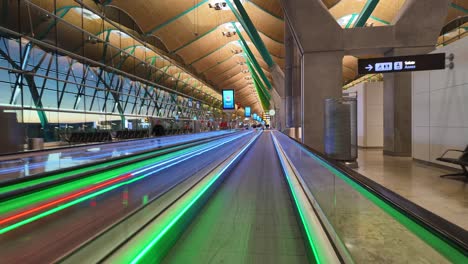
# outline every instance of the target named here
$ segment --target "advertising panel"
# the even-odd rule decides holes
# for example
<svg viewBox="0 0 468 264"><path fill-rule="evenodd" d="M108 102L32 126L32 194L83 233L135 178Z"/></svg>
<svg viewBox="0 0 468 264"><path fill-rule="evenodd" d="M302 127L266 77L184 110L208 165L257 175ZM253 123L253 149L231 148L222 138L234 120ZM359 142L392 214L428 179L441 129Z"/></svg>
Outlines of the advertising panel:
<svg viewBox="0 0 468 264"><path fill-rule="evenodd" d="M234 90L230 89L226 89L222 91L223 103L223 109L228 110L233 110L235 109L235 105Z"/></svg>
<svg viewBox="0 0 468 264"><path fill-rule="evenodd" d="M251 117L251 107L245 107L245 117Z"/></svg>

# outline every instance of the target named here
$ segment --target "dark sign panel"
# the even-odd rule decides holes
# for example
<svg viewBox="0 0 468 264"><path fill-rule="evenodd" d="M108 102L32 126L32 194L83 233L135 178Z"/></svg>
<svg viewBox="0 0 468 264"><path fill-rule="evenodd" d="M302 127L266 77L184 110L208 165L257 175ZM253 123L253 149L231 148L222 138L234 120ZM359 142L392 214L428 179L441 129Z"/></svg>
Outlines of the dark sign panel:
<svg viewBox="0 0 468 264"><path fill-rule="evenodd" d="M251 115L251 107L245 107L245 117L250 117Z"/></svg>
<svg viewBox="0 0 468 264"><path fill-rule="evenodd" d="M361 59L358 60L358 74L384 73L397 72L420 71L431 70L445 69L446 62L445 61L445 53L437 53L435 54L418 55L410 56L388 57L383 58Z"/></svg>
<svg viewBox="0 0 468 264"><path fill-rule="evenodd" d="M188 98L188 107L192 108L193 107L193 103L192 98Z"/></svg>
<svg viewBox="0 0 468 264"><path fill-rule="evenodd" d="M223 109L228 110L233 110L235 109L235 105L234 90L230 89L227 89L222 91L223 99Z"/></svg>

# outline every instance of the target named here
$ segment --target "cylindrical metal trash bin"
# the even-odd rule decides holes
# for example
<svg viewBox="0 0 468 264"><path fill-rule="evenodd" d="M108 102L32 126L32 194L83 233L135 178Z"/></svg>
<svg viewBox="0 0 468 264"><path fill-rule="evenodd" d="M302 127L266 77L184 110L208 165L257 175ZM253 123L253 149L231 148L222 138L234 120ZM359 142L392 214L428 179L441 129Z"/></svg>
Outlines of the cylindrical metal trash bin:
<svg viewBox="0 0 468 264"><path fill-rule="evenodd" d="M28 150L42 150L44 147L44 142L43 138L29 138L28 141Z"/></svg>
<svg viewBox="0 0 468 264"><path fill-rule="evenodd" d="M338 98L340 99L331 98L325 100L325 123L324 140L325 154L333 159L341 161L355 161L357 158L357 104L355 98Z"/></svg>

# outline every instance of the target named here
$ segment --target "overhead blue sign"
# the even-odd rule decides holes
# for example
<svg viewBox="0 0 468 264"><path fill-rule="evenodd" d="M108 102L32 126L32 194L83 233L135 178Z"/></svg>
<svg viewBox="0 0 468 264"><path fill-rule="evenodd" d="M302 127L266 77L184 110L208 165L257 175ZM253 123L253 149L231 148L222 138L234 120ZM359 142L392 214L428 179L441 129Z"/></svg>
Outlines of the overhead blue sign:
<svg viewBox="0 0 468 264"><path fill-rule="evenodd" d="M222 91L223 99L223 109L228 110L233 110L235 109L235 105L234 90L231 89L227 89Z"/></svg>
<svg viewBox="0 0 468 264"><path fill-rule="evenodd" d="M257 120L257 114L255 112L253 115L253 119L256 120Z"/></svg>
<svg viewBox="0 0 468 264"><path fill-rule="evenodd" d="M245 107L245 117L250 117L251 115L251 107Z"/></svg>

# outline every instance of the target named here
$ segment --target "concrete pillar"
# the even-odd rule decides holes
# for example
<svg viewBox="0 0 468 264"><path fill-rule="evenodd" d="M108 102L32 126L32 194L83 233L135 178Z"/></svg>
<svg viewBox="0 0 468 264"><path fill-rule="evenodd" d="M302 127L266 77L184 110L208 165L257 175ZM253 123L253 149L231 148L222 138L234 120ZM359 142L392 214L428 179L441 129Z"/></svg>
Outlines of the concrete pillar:
<svg viewBox="0 0 468 264"><path fill-rule="evenodd" d="M392 73L384 74L384 154L396 156L411 156L411 139L412 135L411 130L412 125L411 110L412 99L411 96L411 72L406 72L404 73Z"/></svg>
<svg viewBox="0 0 468 264"><path fill-rule="evenodd" d="M283 0L281 2L285 13L286 21L289 27L298 51L301 55L301 65L300 69L301 79L301 122L300 126L302 131L301 136L301 141L305 144L320 151L324 149L323 145L324 125L323 121L324 99L331 97L337 97L341 96L342 81L342 59L344 55L343 48L343 37L342 30L321 0Z"/></svg>
<svg viewBox="0 0 468 264"><path fill-rule="evenodd" d="M328 98L340 98L342 95L342 62L344 55L344 51L334 51L330 52L320 52L304 53L302 56L302 111L303 115L302 120L302 142L307 145L321 152L324 152L324 101Z"/></svg>
<svg viewBox="0 0 468 264"><path fill-rule="evenodd" d="M281 0L287 23L290 27L292 36L302 55L302 79L302 141L307 145L323 152L323 110L323 100L330 97L341 97L342 77L342 59L344 54L353 55L365 54L366 55L387 53L388 56L393 56L426 53L428 48L433 49L447 12L450 0L407 0L393 21L392 26L384 27L349 29L344 30L337 24L335 19L328 11L321 0ZM395 155L411 155L411 75L407 73L385 75L385 134L385 153Z"/></svg>
<svg viewBox="0 0 468 264"><path fill-rule="evenodd" d="M302 64L302 56L295 45L293 54L294 58L292 67L292 107L291 105L292 112L292 116L293 120L292 126L294 129L293 133L294 138L298 139L298 140L302 138L299 128L300 129L302 125L302 82L301 80L302 76L301 72Z"/></svg>
<svg viewBox="0 0 468 264"><path fill-rule="evenodd" d="M274 80L276 75L277 76L278 76L277 80L283 83L282 84L279 88L275 85L275 88L271 90L271 94L272 98L270 101L270 109L273 109L277 112L276 116L273 118L275 122L275 128L281 131L284 127L285 121L285 103L286 101L284 95L284 88L285 90L284 81L284 75L278 65L275 64L274 68L276 68L279 70L272 71L272 76ZM282 89L281 93L278 92L278 89Z"/></svg>
<svg viewBox="0 0 468 264"><path fill-rule="evenodd" d="M285 35L284 39L285 47L285 96L286 100L285 107L285 115L286 113L285 122L285 127L290 128L294 126L293 121L293 96L292 98L293 90L293 70L295 57L294 50L294 41L289 28L285 22Z"/></svg>
<svg viewBox="0 0 468 264"><path fill-rule="evenodd" d="M395 37L400 45L405 46L416 46L419 48L394 48L385 54L385 56L400 56L420 54L425 54L431 51L435 48L434 44L438 36L448 10L449 0L431 1L426 1L408 0L394 20L395 28ZM384 75L384 154L395 156L405 156L410 157L412 154L412 110L412 84L411 73L390 73Z"/></svg>
<svg viewBox="0 0 468 264"><path fill-rule="evenodd" d="M384 154L395 156L405 156L410 157L412 153L412 83L411 72L405 72L401 73L390 73L384 74ZM396 48L385 54L385 56L400 56L420 54L424 54L433 50L432 46L423 48Z"/></svg>
<svg viewBox="0 0 468 264"><path fill-rule="evenodd" d="M302 55L295 45L294 52L293 71L292 82L293 88L292 92L293 98L293 110L294 124L293 122L294 127L300 127L302 124L302 86Z"/></svg>

